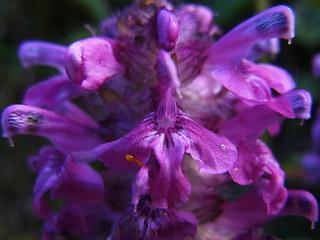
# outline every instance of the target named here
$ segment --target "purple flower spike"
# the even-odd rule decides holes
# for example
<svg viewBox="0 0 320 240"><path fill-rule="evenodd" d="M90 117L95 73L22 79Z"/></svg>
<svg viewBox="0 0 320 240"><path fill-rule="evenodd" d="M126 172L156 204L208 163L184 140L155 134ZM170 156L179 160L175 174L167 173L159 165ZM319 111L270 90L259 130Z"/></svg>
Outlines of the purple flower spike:
<svg viewBox="0 0 320 240"><path fill-rule="evenodd" d="M19 51L19 56L22 63L24 67L28 67L34 65L45 65L57 68L62 72L64 72L64 56L67 49L65 46L39 41L27 41L20 46Z"/></svg>
<svg viewBox="0 0 320 240"><path fill-rule="evenodd" d="M167 51L171 51L175 48L179 35L179 25L175 15L173 12L164 7L159 10L159 12L157 16L157 30L158 40L160 48L161 48Z"/></svg>
<svg viewBox="0 0 320 240"><path fill-rule="evenodd" d="M23 105L12 105L3 110L2 117L3 137L11 137L17 134L32 134L46 137L50 140L57 146L66 152L71 154L75 158L81 160L89 161L93 160L92 149L103 142L98 133L98 129L93 128L89 126L83 125L75 121L73 121L63 116L50 111L35 107Z"/></svg>
<svg viewBox="0 0 320 240"><path fill-rule="evenodd" d="M101 85L107 80L116 75L122 74L124 70L123 66L119 64L115 58L114 53L114 49L117 43L111 39L100 37L95 37L79 41L69 46L67 52L65 56L65 62L66 70L68 75L75 83L79 84L82 89L88 91L94 91L98 90Z"/></svg>

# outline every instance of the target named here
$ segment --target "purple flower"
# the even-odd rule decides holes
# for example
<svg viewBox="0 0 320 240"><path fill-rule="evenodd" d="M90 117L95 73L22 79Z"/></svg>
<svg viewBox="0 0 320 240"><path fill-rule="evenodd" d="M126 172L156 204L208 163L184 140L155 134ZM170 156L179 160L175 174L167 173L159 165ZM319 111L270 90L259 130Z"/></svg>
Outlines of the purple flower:
<svg viewBox="0 0 320 240"><path fill-rule="evenodd" d="M102 22L100 36L80 40L67 47L38 41L29 41L21 45L19 55L24 66L45 65L56 68L60 73L27 89L23 103L7 107L2 114L3 136L10 138L19 134L32 134L48 138L54 146L41 148L39 155L29 157L30 168L39 174L35 184L33 206L36 213L46 221L42 239L50 240L57 237L91 239L108 234L108 240L187 239L264 239L260 227L276 217L291 214L303 216L313 222L317 221L317 202L310 193L299 190L287 190L284 184L285 174L269 148L260 138L266 130L275 136L281 129L282 121L287 118L310 119L312 98L306 90L295 90L295 82L287 71L271 64L254 62L266 54L276 55L279 50L279 37L290 41L294 36L294 14L288 6L278 6L268 9L245 21L223 36L215 23L215 14L206 7L190 4L175 7L164 0L136 0L119 14L115 14ZM96 158L106 165L100 166Z"/></svg>
<svg viewBox="0 0 320 240"><path fill-rule="evenodd" d="M106 163L108 167L125 170L132 169L136 169L138 165L134 163L130 163L126 160L129 156L144 164L148 162L152 151L155 154L157 161L156 165L159 172L155 177L152 189L151 196L156 205L163 208L170 207L176 207L187 201L190 190L190 184L183 174L180 167L184 153L188 153L198 162L200 172L208 172L213 174L226 172L231 167L237 156L235 147L226 139L211 132L201 126L190 119L183 113L178 111L175 102L172 97L171 91L178 86L174 63L167 52L159 51L158 64L160 94L164 95L156 112L151 113L133 130L125 136L114 142L107 143L100 146L95 149L95 153L99 159Z"/></svg>

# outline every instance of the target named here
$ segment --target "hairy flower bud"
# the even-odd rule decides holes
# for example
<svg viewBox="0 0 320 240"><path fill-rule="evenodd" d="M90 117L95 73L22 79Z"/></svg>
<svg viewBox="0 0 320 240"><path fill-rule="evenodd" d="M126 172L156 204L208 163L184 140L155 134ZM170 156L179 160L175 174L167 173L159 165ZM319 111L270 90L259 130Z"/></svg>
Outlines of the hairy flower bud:
<svg viewBox="0 0 320 240"><path fill-rule="evenodd" d="M157 16L157 28L158 40L160 48L161 48L168 51L172 51L175 47L179 36L179 25L175 15L172 11L170 11L166 8L161 8Z"/></svg>

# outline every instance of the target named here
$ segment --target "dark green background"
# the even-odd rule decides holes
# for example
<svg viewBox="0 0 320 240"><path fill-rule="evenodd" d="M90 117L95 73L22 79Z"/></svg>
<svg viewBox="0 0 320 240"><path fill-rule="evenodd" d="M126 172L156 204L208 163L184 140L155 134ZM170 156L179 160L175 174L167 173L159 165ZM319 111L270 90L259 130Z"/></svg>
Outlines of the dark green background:
<svg viewBox="0 0 320 240"><path fill-rule="evenodd" d="M10 104L21 103L25 89L39 81L53 74L56 71L46 67L36 67L29 69L22 69L17 56L17 48L22 41L29 40L41 40L68 45L77 40L91 36L83 25L88 24L97 30L100 20L131 2L127 0L108 1L104 0L57 0L53 1L35 0L0 0L0 111ZM261 0L204 0L196 2L209 6L219 15L216 20L222 30L226 32L242 21L269 6L280 4L289 4L296 13L296 36L293 40L293 44L288 46L284 40L282 44L282 51L274 63L285 68L295 77L298 88L308 89L312 93L314 100L314 109L320 105L320 80L312 77L310 64L313 55L320 50L320 1L316 0L271 1ZM13 240L27 240L40 239L43 222L32 213L32 190L36 175L29 170L26 159L29 154L36 154L40 146L47 142L44 138L32 136L16 136L14 140L16 147L10 148L7 139L0 138L0 239ZM310 130L313 120L306 121L301 127L299 120L287 120L283 125L282 133L274 139L266 135L264 139L272 149L276 157L287 174L286 185L289 189L299 188L310 190L320 201L320 184L306 187L303 183L305 174L300 164L301 155L311 149ZM300 217L288 217L275 220L266 226L265 230L285 240L312 240L320 239L320 231L317 225L315 230L310 230L310 222Z"/></svg>

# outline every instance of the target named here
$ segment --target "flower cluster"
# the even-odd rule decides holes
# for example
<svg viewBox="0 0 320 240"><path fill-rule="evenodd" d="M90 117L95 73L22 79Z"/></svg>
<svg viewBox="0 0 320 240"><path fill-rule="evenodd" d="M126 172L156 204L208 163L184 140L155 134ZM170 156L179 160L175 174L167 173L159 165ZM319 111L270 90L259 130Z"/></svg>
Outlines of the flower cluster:
<svg viewBox="0 0 320 240"><path fill-rule="evenodd" d="M37 215L45 221L43 240L78 238L83 239L107 238L111 240L192 239L206 240L213 239L267 239L259 228L275 217L286 215L299 215L307 218L313 223L317 221L317 202L311 194L302 190L287 190L284 185L284 173L268 147L260 138L266 130L272 135L279 133L281 122L287 118L310 119L311 95L306 90L295 90L295 83L289 73L274 65L256 62L262 55L278 53L280 37L289 41L294 37L294 14L288 6L278 6L268 9L245 21L223 36L215 23L215 13L203 6L188 4L175 6L164 0L137 0L128 7L100 23L100 35L78 41L67 47L39 41L24 42L19 49L19 56L24 66L45 65L56 68L60 73L27 89L23 104L9 106L2 113L3 136L10 138L18 134L32 134L48 138L54 145L42 147L37 155L28 157L30 168L38 174L34 189L33 207ZM103 162L105 167L95 168L97 160Z"/></svg>

